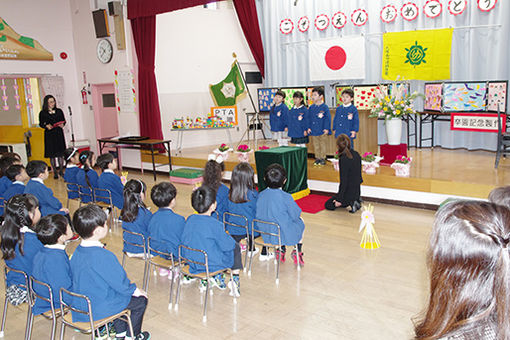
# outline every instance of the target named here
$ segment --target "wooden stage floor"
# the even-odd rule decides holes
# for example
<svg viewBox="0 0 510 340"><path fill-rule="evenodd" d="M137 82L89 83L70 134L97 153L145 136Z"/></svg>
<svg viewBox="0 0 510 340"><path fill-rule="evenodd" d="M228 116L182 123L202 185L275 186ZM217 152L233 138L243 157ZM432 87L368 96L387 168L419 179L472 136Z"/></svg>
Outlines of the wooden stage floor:
<svg viewBox="0 0 510 340"><path fill-rule="evenodd" d="M477 198L486 198L493 188L510 183L510 160L502 158L498 169L494 169L495 153L486 151L469 151L461 149L454 150L437 148L432 149L428 148L419 149L411 148L407 154L413 158L410 178L402 178L394 176L394 170L387 166L380 166L375 175L363 174L364 186L405 190L456 196L461 196ZM202 147L192 148L186 148L178 155L172 154L172 165L201 168L216 145ZM338 183L338 174L330 163L323 167L313 167L313 159L308 158L308 179L320 181ZM226 171L231 171L238 162L235 154L231 153L226 163ZM273 141L259 141L257 145L276 146ZM143 155L141 159L145 162L150 162L150 155ZM255 169L254 155L250 154L250 162ZM254 148L253 141L250 146Z"/></svg>

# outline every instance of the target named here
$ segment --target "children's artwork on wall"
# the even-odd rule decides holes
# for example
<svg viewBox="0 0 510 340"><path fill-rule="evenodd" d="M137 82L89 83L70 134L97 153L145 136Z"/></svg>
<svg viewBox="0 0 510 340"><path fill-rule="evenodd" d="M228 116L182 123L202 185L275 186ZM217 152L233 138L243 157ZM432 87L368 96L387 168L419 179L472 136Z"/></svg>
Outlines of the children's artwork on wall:
<svg viewBox="0 0 510 340"><path fill-rule="evenodd" d="M305 97L306 105L310 106L311 105L314 103L312 99L312 92L315 87L308 87L306 90ZM324 92L324 86L315 86L321 88ZM325 99L324 97L324 101L326 101Z"/></svg>
<svg viewBox="0 0 510 340"><path fill-rule="evenodd" d="M410 84L408 83L404 83L403 90L403 95L406 95L410 93ZM393 83L391 83L387 85L388 90L388 94L391 95L392 95L393 85ZM403 84L401 83L397 83L397 87ZM384 86L386 86L385 84Z"/></svg>
<svg viewBox="0 0 510 340"><path fill-rule="evenodd" d="M379 88L388 90L386 85L368 85L364 86L354 86L354 104L358 110L370 110L373 105L371 101L375 96L375 90Z"/></svg>
<svg viewBox="0 0 510 340"><path fill-rule="evenodd" d="M501 113L506 113L507 93L507 82L490 82L488 86L488 102L487 107L488 111L493 111L498 112L498 106Z"/></svg>
<svg viewBox="0 0 510 340"><path fill-rule="evenodd" d="M336 86L335 89L335 95L336 101L335 99L336 106L341 106L339 105L343 104L341 95L344 90L347 89L351 89L351 87L349 86Z"/></svg>
<svg viewBox="0 0 510 340"><path fill-rule="evenodd" d="M467 83L444 83L443 88L443 109L445 112L466 111L485 111L486 105L486 82L469 82Z"/></svg>
<svg viewBox="0 0 510 340"><path fill-rule="evenodd" d="M284 103L285 101L285 103L288 107L290 110L293 106L293 94L298 91L299 91L304 95L302 96L306 96L306 88L281 88L281 92L282 90L286 95Z"/></svg>
<svg viewBox="0 0 510 340"><path fill-rule="evenodd" d="M278 90L277 88L259 88L258 90L258 94L259 112L269 112L270 110L270 106L272 105L273 101L275 95Z"/></svg>
<svg viewBox="0 0 510 340"><path fill-rule="evenodd" d="M442 101L442 84L425 84L425 91L424 110L437 111L441 111Z"/></svg>

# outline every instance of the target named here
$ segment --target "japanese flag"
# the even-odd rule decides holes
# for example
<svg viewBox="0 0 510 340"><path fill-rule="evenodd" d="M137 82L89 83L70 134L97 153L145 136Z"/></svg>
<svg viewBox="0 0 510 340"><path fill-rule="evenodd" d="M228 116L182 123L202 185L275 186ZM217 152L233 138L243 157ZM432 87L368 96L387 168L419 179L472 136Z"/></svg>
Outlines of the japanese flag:
<svg viewBox="0 0 510 340"><path fill-rule="evenodd" d="M309 59L310 81L332 80L347 79L365 79L365 41L364 37L356 36L312 41L309 44Z"/></svg>

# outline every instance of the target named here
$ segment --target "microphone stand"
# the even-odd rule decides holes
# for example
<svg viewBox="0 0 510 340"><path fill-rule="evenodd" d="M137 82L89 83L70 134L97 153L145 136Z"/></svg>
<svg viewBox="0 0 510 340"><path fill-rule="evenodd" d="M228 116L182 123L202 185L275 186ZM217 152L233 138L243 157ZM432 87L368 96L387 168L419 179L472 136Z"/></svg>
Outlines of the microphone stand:
<svg viewBox="0 0 510 340"><path fill-rule="evenodd" d="M70 106L68 106L69 115L70 117L71 135L71 141L74 148L75 146L75 139L73 123L72 115L72 111Z"/></svg>

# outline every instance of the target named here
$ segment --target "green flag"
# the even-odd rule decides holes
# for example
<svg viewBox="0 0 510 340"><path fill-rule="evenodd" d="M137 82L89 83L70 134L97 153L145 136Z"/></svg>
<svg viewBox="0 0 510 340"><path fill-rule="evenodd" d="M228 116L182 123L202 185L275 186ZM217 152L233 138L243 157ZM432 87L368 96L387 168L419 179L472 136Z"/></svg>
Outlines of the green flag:
<svg viewBox="0 0 510 340"><path fill-rule="evenodd" d="M216 84L209 86L212 98L216 106L231 106L236 104L238 99L242 99L246 93L246 86L244 82L238 66L236 62L234 62L229 73L224 80Z"/></svg>

